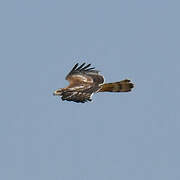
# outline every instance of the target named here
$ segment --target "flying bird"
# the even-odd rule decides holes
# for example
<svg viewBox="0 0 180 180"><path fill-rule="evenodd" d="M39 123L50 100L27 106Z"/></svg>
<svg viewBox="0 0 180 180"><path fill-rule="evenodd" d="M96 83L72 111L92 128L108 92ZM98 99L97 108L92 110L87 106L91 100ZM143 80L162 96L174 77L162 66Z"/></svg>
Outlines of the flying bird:
<svg viewBox="0 0 180 180"><path fill-rule="evenodd" d="M91 97L94 93L105 92L129 92L134 87L133 83L129 82L131 81L127 79L117 82L111 83L104 83L104 78L100 73L99 75L99 71L94 68L96 67L91 67L90 68L91 64L87 64L87 65L84 63L79 66L78 62L72 69L66 77L66 80L70 81L69 82L69 86L65 87L66 88L61 88L54 91L53 95L57 96L61 96L62 101L63 100L72 101L79 103L84 103L88 101L92 101Z"/></svg>

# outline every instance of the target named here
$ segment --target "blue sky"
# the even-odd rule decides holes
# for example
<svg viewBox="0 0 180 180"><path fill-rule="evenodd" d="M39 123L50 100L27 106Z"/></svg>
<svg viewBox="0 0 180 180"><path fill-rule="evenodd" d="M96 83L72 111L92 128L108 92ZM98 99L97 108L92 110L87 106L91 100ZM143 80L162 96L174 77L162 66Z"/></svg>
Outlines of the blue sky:
<svg viewBox="0 0 180 180"><path fill-rule="evenodd" d="M118 179L129 180L159 180L180 179L180 147L179 142L180 114L179 110L180 88L179 82L180 52L180 25L179 21L180 13L179 8L180 2L173 0L155 0L147 1L143 0L109 1L92 1L36 0L27 1L19 0L0 1L0 19L1 25L0 32L0 73L1 87L0 104L1 108L0 135L1 146L0 151L0 179L7 180L41 180L100 180ZM106 82L111 82L129 78L135 83L135 89L130 93L115 94L111 93L98 94L93 96L93 102L82 104L63 102L59 98L52 96L53 91L68 84L64 78L73 65L78 62L84 62L91 63L105 76Z"/></svg>

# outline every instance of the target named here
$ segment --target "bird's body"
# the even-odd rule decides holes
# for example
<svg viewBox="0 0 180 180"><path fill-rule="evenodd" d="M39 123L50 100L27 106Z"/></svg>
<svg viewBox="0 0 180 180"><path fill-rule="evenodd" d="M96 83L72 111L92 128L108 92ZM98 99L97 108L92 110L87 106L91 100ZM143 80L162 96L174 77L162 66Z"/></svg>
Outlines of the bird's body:
<svg viewBox="0 0 180 180"><path fill-rule="evenodd" d="M90 68L91 63L85 66L85 63L84 63L78 67L78 62L69 73L66 77L66 78L69 82L70 83L68 87L59 89L54 92L54 95L61 96L62 100L72 101L80 103L82 103L93 100L91 98L91 97L94 93L101 92L127 92L132 90L134 84L130 83L130 80L125 80L113 83L108 83L104 84L104 77L98 73L100 72L94 69L96 68Z"/></svg>

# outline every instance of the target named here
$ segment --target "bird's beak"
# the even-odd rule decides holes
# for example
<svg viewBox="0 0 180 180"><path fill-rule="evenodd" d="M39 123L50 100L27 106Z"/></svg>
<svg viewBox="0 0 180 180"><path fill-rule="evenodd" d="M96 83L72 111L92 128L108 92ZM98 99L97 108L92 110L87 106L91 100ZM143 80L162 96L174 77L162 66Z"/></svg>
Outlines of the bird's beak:
<svg viewBox="0 0 180 180"><path fill-rule="evenodd" d="M61 96L62 95L62 91L63 90L59 89L53 92L54 97L55 96Z"/></svg>

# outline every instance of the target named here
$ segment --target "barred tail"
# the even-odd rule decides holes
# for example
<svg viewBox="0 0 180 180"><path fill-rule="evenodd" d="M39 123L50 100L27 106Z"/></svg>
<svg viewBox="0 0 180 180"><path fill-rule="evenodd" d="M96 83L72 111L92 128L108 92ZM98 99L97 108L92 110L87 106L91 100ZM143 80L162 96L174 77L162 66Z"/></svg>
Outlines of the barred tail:
<svg viewBox="0 0 180 180"><path fill-rule="evenodd" d="M111 83L102 84L102 88L98 91L101 92L127 92L132 91L130 90L134 87L133 83L129 82L131 81L127 79L117 82Z"/></svg>

